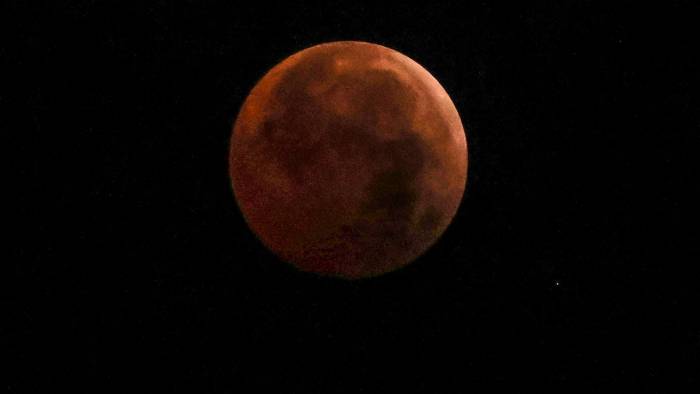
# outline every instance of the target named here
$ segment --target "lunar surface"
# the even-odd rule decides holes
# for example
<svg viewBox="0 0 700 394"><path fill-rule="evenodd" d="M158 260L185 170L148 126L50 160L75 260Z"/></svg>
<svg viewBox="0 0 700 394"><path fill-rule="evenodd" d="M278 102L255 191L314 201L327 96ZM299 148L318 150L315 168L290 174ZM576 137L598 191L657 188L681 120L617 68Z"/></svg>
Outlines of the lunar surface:
<svg viewBox="0 0 700 394"><path fill-rule="evenodd" d="M398 269L413 261L434 244L451 222L460 204L466 184L467 164L467 141L457 110L446 92L431 74L411 59L394 50L370 43L347 41L317 45L292 55L271 69L250 92L237 117L231 138L229 167L234 194L247 223L260 240L276 255L303 271L350 279L372 277Z"/></svg>

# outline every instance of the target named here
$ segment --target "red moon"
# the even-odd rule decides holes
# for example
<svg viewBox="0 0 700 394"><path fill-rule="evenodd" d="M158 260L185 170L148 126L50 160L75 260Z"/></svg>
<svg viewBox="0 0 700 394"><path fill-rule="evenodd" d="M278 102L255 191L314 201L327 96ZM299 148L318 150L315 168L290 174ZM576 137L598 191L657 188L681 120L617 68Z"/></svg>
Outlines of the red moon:
<svg viewBox="0 0 700 394"><path fill-rule="evenodd" d="M249 227L273 253L303 271L350 279L373 277L398 269L413 261L434 244L451 222L461 202L467 179L467 141L457 110L445 90L431 74L407 56L383 46L362 42L344 41L317 45L290 56L270 70L251 91L238 114L231 137L229 167L234 195Z"/></svg>

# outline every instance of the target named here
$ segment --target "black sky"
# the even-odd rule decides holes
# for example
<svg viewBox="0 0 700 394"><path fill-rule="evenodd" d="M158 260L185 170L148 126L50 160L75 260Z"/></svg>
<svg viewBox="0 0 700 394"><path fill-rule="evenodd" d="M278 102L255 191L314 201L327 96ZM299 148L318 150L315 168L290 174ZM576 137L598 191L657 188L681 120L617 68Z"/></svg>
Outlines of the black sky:
<svg viewBox="0 0 700 394"><path fill-rule="evenodd" d="M644 10L635 2L561 2L500 6L474 2L380 6L327 3L323 6L225 2L116 2L78 1L37 5L12 0L2 5L2 60L7 66L1 104L11 114L2 121L18 183L4 191L11 196L10 253L9 297L3 297L2 352L12 364L4 382L10 392L39 392L46 387L68 387L82 393L140 388L158 392L261 392L270 385L301 393L384 391L458 392L499 383L543 384L561 381L595 385L639 382L668 389L668 383L697 384L700 345L695 264L697 175L692 165L700 120L692 102L697 8L670 1ZM269 68L296 51L321 42L346 39L370 41L396 49L426 67L452 96L468 134L469 168L467 189L458 215L440 241L411 267L376 279L348 282L299 273L270 254L247 229L233 198L228 176L228 144L233 121L248 92Z"/></svg>

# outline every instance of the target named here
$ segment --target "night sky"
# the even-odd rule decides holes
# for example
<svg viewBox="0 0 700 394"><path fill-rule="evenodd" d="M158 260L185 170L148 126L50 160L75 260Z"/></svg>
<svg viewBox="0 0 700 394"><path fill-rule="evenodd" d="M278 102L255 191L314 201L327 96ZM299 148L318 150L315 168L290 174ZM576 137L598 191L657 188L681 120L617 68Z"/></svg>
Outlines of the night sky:
<svg viewBox="0 0 700 394"><path fill-rule="evenodd" d="M552 2L548 4L499 6L467 1L384 6L327 2L323 7L252 2L141 2L75 1L36 5L10 0L0 7L0 55L6 67L0 101L9 114L0 123L11 154L11 172L18 186L6 186L10 275L2 302L1 355L10 362L0 386L11 394L66 388L74 392L119 392L256 393L276 386L282 393L459 392L510 383L524 387L559 382L589 388L638 382L665 393L672 384L698 385L700 360L699 289L694 269L697 246L697 175L691 164L697 146L700 117L691 97L697 45L693 31L699 8L672 1L643 10L637 2ZM394 48L420 63L438 79L456 104L467 134L469 154L468 183L461 207L441 240L409 267L371 280L346 281L299 272L270 253L248 229L234 201L228 171L229 140L237 112L251 88L273 66L292 53L320 42L361 39Z"/></svg>

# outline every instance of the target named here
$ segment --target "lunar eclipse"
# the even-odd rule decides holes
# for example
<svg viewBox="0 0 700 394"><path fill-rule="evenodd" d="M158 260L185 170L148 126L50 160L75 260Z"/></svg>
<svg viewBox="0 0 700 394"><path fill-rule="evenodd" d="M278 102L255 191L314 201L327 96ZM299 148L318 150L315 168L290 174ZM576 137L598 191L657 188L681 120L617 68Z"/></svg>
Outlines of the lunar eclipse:
<svg viewBox="0 0 700 394"><path fill-rule="evenodd" d="M254 87L240 109L231 137L229 167L234 194L245 220L264 245L283 260L304 271L349 279L373 277L398 269L413 261L434 244L452 221L462 199L467 177L467 140L457 110L447 93L435 78L415 61L392 49L364 42L344 41L318 45L293 54L271 69Z"/></svg>

